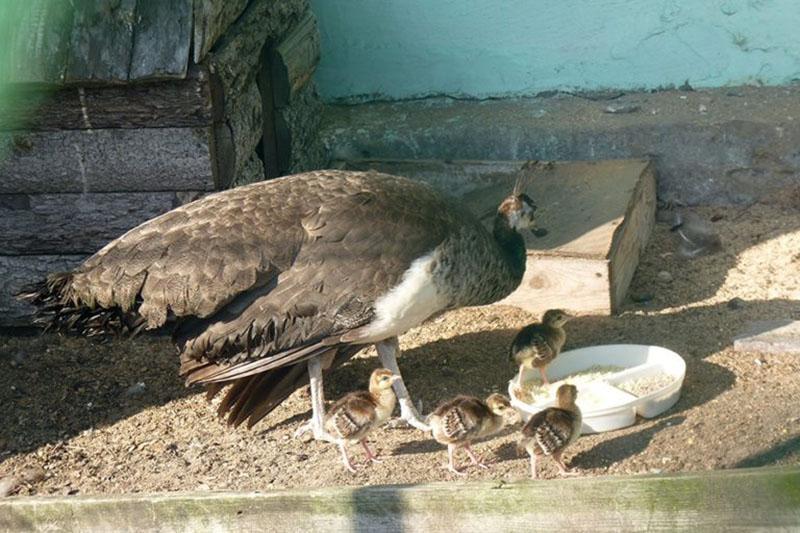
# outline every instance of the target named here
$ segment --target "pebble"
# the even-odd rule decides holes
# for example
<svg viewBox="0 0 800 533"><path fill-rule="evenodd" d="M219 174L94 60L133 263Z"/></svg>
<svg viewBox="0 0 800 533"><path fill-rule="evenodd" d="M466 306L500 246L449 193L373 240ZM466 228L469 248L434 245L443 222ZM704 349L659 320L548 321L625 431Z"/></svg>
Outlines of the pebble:
<svg viewBox="0 0 800 533"><path fill-rule="evenodd" d="M0 498L2 498L10 495L16 491L20 484L20 480L13 476L8 476L0 479Z"/></svg>
<svg viewBox="0 0 800 533"><path fill-rule="evenodd" d="M38 483L44 480L46 476L45 470L43 468L36 466L32 467L28 467L23 470L21 475L21 479L24 483L33 484Z"/></svg>
<svg viewBox="0 0 800 533"><path fill-rule="evenodd" d="M631 300L636 303L646 303L651 301L654 299L654 295L652 293L644 292L634 292L630 294Z"/></svg>
<svg viewBox="0 0 800 533"><path fill-rule="evenodd" d="M729 309L736 310L741 309L745 306L745 301L741 298L737 297L734 297L727 302L727 306Z"/></svg>
<svg viewBox="0 0 800 533"><path fill-rule="evenodd" d="M708 110L707 106L703 104L700 104L698 108L698 111L702 114L706 114Z"/></svg>
<svg viewBox="0 0 800 533"><path fill-rule="evenodd" d="M139 382L132 385L125 390L123 394L126 397L136 397L142 395L146 390L146 384L143 382Z"/></svg>
<svg viewBox="0 0 800 533"><path fill-rule="evenodd" d="M673 280L673 277L671 273L667 271L663 270L659 272L658 271L657 277L659 280L665 282L669 282Z"/></svg>
<svg viewBox="0 0 800 533"><path fill-rule="evenodd" d="M605 107L603 111L610 114L621 114L632 113L636 112L640 110L640 106L633 104L612 104Z"/></svg>

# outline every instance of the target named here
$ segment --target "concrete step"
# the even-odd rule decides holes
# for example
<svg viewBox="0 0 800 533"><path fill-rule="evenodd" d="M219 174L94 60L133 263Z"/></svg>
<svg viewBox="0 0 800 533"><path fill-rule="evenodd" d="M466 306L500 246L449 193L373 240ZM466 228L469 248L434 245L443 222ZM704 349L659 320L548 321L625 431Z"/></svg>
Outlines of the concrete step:
<svg viewBox="0 0 800 533"><path fill-rule="evenodd" d="M649 158L654 162L659 178L658 198L688 205L746 203L769 196L779 197L783 189L797 186L800 168L800 84L784 87L743 87L698 91L669 91L625 94L612 100L557 94L547 97L476 101L437 99L327 107L321 135L333 159L372 158L376 159L567 160L596 160L630 158Z"/></svg>

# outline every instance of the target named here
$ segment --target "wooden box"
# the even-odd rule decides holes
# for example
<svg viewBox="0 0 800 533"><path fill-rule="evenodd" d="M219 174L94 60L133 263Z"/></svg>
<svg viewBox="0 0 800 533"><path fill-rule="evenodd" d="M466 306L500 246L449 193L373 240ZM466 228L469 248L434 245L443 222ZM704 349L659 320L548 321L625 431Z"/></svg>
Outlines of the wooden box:
<svg viewBox="0 0 800 533"><path fill-rule="evenodd" d="M520 287L500 304L514 305L537 314L551 308L563 308L582 314L610 314L616 312L624 298L654 224L656 187L653 165L647 160L609 160L592 162L558 162L549 170L543 170L536 174L526 191L537 205L537 224L548 231L546 236L538 237L526 232L525 238L528 249L527 269ZM397 160L349 160L339 165L351 169L372 169L425 181L461 198L488 226L500 201L509 194L523 161L419 161Z"/></svg>

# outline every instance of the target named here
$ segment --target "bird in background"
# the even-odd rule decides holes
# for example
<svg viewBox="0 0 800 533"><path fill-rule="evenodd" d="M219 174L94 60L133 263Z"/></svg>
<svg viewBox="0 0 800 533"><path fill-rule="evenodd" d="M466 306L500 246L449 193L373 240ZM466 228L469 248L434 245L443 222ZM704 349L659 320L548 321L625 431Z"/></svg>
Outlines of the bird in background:
<svg viewBox="0 0 800 533"><path fill-rule="evenodd" d="M393 384L401 378L387 369L380 368L373 371L370 378L368 390L350 392L336 402L329 410L325 419L325 430L336 439L340 449L345 467L352 472L356 472L356 468L351 461L347 451L347 444L360 443L364 449L368 462L380 462L376 454L372 452L367 443L366 438L372 431L379 427L389 419L396 405L396 396L392 388Z"/></svg>
<svg viewBox="0 0 800 533"><path fill-rule="evenodd" d="M521 387L523 374L526 368L538 368L544 385L549 384L546 372L547 366L560 354L566 339L566 334L563 327L573 316L557 308L546 311L540 323L534 323L524 327L519 331L513 340L510 349L510 358L519 368L517 380L517 385Z"/></svg>
<svg viewBox="0 0 800 533"><path fill-rule="evenodd" d="M508 399L500 394L492 394L484 401L478 398L469 396L459 396L443 403L436 408L429 419L434 439L440 443L448 446L448 469L455 474L466 475L455 464L455 453L458 448L463 448L475 465L484 468L489 468L474 452L470 446L473 441L490 436L500 431L504 426L506 417L514 412Z"/></svg>
<svg viewBox="0 0 800 533"><path fill-rule="evenodd" d="M320 170L261 182L210 195L153 218L111 242L72 271L53 274L20 295L38 307L37 323L52 329L86 335L136 334L143 330L169 329L180 355L180 373L188 384L206 385L209 399L226 390L217 410L232 425L254 425L303 384L311 383L312 418L296 432L312 431L315 438L338 443L324 428L323 374L333 370L366 346L375 344L382 366L400 377L398 335L448 310L497 302L517 288L525 271L526 247L521 233L534 228L534 203L524 190L539 164L527 162L510 194L498 206L490 232L460 203L417 181L371 171ZM402 378L393 382L402 417L418 429L431 430L415 408Z"/></svg>
<svg viewBox="0 0 800 533"><path fill-rule="evenodd" d="M704 255L709 255L721 250L722 246L721 240L711 224L693 212L687 211L676 211L673 218L673 222L670 230L678 236L678 253L685 258L692 258Z"/></svg>
<svg viewBox="0 0 800 533"><path fill-rule="evenodd" d="M556 406L547 408L533 415L522 428L522 436L518 443L518 448L526 450L530 457L531 479L537 479L537 456L552 456L562 475L572 474L563 462L562 455L566 448L570 445L580 436L582 424L582 417L581 412L576 402L578 392L576 386L569 384L564 384L559 387L556 394Z"/></svg>

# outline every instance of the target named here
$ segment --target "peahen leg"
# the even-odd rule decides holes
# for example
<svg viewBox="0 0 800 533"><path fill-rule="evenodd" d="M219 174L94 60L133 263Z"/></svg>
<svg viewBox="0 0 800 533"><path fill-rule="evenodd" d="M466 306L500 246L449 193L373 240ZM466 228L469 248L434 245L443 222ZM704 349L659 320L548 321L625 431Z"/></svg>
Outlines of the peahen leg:
<svg viewBox="0 0 800 533"><path fill-rule="evenodd" d="M308 362L308 369L311 394L312 408L312 418L296 430L295 438L311 430L315 439L335 443L339 441L325 431L324 426L325 413L324 406L324 397L322 371L322 360L321 356L312 357Z"/></svg>
<svg viewBox="0 0 800 533"><path fill-rule="evenodd" d="M394 382L393 386L400 405L401 413L401 417L411 425L423 431L427 432L431 430L417 411L411 400L408 392L404 384L401 373L397 364L397 357L400 351L397 337L394 337L378 342L376 346L382 365L396 375L401 377Z"/></svg>

